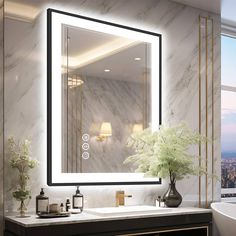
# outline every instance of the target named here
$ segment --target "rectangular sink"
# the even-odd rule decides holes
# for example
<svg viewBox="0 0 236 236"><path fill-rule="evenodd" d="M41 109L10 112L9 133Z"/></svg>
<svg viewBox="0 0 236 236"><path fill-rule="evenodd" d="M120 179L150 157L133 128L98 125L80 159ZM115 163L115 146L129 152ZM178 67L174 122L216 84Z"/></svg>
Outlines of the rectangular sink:
<svg viewBox="0 0 236 236"><path fill-rule="evenodd" d="M161 208L153 206L143 205L141 206L128 206L112 207L96 208L92 208L84 209L84 212L100 216L116 216L125 215L145 214L149 214L173 212L173 209L167 208Z"/></svg>

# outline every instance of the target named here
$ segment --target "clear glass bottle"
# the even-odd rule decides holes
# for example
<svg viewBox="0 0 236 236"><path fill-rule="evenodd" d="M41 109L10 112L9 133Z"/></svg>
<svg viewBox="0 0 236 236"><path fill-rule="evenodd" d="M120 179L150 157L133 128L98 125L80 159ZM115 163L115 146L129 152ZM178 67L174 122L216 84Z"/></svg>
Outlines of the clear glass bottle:
<svg viewBox="0 0 236 236"><path fill-rule="evenodd" d="M45 197L45 194L43 188L41 188L40 194L36 196L36 214L48 213L49 199L46 195Z"/></svg>
<svg viewBox="0 0 236 236"><path fill-rule="evenodd" d="M77 186L77 188L76 192L73 196L72 205L73 209L80 209L81 213L83 211L84 203L84 199L83 194L80 193L79 186Z"/></svg>

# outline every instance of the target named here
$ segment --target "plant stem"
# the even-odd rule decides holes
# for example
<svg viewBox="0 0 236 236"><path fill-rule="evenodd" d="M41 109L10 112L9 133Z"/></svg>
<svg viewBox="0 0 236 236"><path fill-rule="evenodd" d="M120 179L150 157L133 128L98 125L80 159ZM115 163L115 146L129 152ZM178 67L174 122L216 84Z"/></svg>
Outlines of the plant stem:
<svg viewBox="0 0 236 236"><path fill-rule="evenodd" d="M172 183L172 171L170 169L169 171L170 183Z"/></svg>

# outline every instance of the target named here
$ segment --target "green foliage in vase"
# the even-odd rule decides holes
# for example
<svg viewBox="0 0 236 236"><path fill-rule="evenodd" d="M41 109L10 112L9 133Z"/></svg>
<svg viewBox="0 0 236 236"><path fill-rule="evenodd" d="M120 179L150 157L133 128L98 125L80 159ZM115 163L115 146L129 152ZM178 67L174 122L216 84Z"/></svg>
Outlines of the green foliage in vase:
<svg viewBox="0 0 236 236"><path fill-rule="evenodd" d="M131 156L126 159L124 163L133 163L137 167L136 172L144 172L148 176L157 176L163 178L170 177L170 182L174 183L178 180L182 180L185 176L194 175L200 175L205 172L203 168L200 169L195 163L196 157L201 158L198 156L190 154L189 149L190 146L198 144L201 142L206 142L207 140L202 136L195 132L193 132L188 128L186 124L182 123L172 127L161 126L159 132L153 132L152 133L150 129L146 129L140 132L132 134L128 141L128 146L135 150L136 154Z"/></svg>
<svg viewBox="0 0 236 236"><path fill-rule="evenodd" d="M16 200L21 201L23 201L29 198L30 199L31 198L31 194L29 189L28 188L28 182L30 178L29 171L35 167L37 164L38 166L38 161L31 158L31 153L30 149L31 145L31 142L27 139L21 142L16 142L12 136L8 140L8 145L9 153L11 157L10 164L13 169L17 169L19 173L18 177L17 190L13 192L13 196Z"/></svg>

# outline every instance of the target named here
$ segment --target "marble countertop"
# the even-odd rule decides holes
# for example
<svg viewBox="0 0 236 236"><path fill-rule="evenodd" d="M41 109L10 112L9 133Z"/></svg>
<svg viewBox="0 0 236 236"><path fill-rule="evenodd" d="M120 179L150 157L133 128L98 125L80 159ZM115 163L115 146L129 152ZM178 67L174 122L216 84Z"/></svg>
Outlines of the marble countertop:
<svg viewBox="0 0 236 236"><path fill-rule="evenodd" d="M5 216L5 219L12 222L16 223L25 227L47 226L48 225L70 224L100 221L117 220L125 219L138 218L156 217L171 216L175 215L194 214L198 214L211 213L211 209L207 209L191 207L180 207L178 208L171 208L171 212L167 212L159 211L161 212L129 213L125 213L121 215L111 216L112 215L106 216L99 216L94 214L83 212L80 214L70 214L72 215L68 217L54 218L40 218L36 215L32 214L29 217L25 218L20 218L15 215L13 216Z"/></svg>

